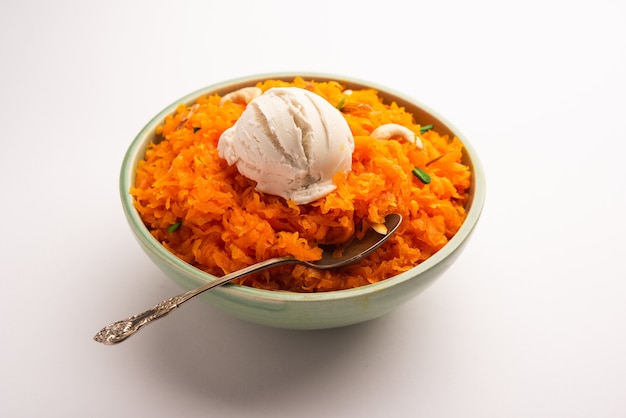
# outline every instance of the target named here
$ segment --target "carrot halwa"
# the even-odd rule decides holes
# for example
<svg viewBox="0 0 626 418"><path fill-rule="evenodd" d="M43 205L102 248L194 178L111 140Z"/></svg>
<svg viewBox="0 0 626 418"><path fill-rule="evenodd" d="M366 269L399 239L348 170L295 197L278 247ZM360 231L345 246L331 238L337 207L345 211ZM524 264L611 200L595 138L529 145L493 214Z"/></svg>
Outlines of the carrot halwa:
<svg viewBox="0 0 626 418"><path fill-rule="evenodd" d="M347 90L338 82L318 82L297 77L292 82L269 80L256 84L263 92L273 87L301 87L318 94L340 109L354 136L355 148L352 158L352 171L335 175L336 190L310 204L297 205L280 197L255 191L255 184L218 156L217 144L221 134L235 123L245 108L245 104L228 101L220 104L220 95L201 96L192 106L182 105L157 128L157 140L149 146L137 169L135 187L131 188L135 206L153 236L179 258L213 275L220 276L269 258L288 255L305 260L316 260L322 255L319 245L344 243L355 234L360 237L374 224L383 222L386 215L393 212L402 214L404 219L399 229L383 246L361 261L339 269L322 271L299 265L283 265L239 279L237 283L262 289L301 292L319 292L354 288L387 279L421 263L445 245L463 224L471 177L469 167L461 162L463 146L459 139L437 134L437 127L420 133L422 128L406 110L395 103L384 103L373 89ZM369 136L375 128L388 123L400 124L420 136L423 148L401 138L377 139ZM430 182L426 184L412 173L416 168L429 174Z"/></svg>

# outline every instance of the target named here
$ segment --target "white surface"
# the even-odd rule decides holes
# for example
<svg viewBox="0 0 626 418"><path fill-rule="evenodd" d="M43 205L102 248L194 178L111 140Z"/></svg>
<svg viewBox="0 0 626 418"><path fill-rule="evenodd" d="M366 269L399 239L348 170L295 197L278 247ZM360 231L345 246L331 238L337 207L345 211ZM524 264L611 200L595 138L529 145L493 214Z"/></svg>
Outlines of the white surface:
<svg viewBox="0 0 626 418"><path fill-rule="evenodd" d="M625 266L626 192L624 118L626 114L626 17L624 1L548 1L517 2L457 1L401 2L273 2L212 1L208 2L53 2L3 1L0 5L1 222L0 305L0 417L142 416L281 417L623 417L626 412L626 270ZM90 340L102 325L140 311L179 291L144 256L124 221L117 189L119 166L126 147L142 126L168 103L204 85L248 74L300 70L346 74L396 88L433 107L463 131L481 154L489 185L484 215L467 250L446 276L423 294L380 320L346 329L315 332L294 332L262 328L229 318L201 303L191 303L118 346L107 347Z"/></svg>

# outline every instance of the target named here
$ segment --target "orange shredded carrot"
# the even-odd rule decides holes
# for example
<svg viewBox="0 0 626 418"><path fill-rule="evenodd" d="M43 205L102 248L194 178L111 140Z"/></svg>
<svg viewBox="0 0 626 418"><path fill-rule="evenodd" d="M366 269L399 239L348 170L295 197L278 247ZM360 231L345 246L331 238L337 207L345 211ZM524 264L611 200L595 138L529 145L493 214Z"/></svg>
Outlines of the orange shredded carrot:
<svg viewBox="0 0 626 418"><path fill-rule="evenodd" d="M398 123L419 134L420 126L406 110L394 103L383 103L374 89L353 90L348 96L339 82L317 82L296 77L292 82L269 80L256 84L264 91L275 86L294 86L308 89L322 96L335 106L343 101L342 112L355 137L352 172L335 175L336 190L315 202L299 206L282 198L255 191L255 182L244 177L217 154L217 143L222 132L234 124L246 106L230 102L221 104L219 95L202 96L192 107L181 106L156 130L160 141L148 147L144 160L139 163L135 186L131 190L137 210L154 237L179 258L211 274L220 276L272 257L291 255L304 260L315 260L321 256L320 244L341 244L355 234L362 236L372 224L382 222L387 214L397 212L403 215L404 221L396 234L378 250L360 262L341 269L322 271L300 266L281 266L240 279L239 284L265 289L301 292L318 292L354 288L387 279L419 264L443 247L463 224L471 177L470 168L462 163L462 144L460 140L439 134L433 129L421 134L423 149L405 140L379 140L368 136L376 127L386 123ZM410 173L414 167L424 168L431 175L431 183L424 184ZM167 230L178 221L182 225L174 231Z"/></svg>

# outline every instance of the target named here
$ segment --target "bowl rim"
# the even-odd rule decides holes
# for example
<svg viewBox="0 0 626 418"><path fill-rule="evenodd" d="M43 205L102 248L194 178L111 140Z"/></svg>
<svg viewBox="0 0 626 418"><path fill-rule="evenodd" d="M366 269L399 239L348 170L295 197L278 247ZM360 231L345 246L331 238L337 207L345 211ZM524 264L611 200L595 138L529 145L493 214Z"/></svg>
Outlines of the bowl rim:
<svg viewBox="0 0 626 418"><path fill-rule="evenodd" d="M259 80L278 79L292 79L296 77L326 81L332 80L349 84L365 86L398 98L428 113L440 121L463 143L466 156L472 162L472 199L468 202L469 206L465 220L457 232L444 247L420 264L406 271L382 281L354 288L327 292L307 293L267 290L230 283L215 288L210 292L270 302L306 302L338 300L364 296L377 293L415 278L442 262L462 245L473 231L481 215L486 197L486 181L483 167L473 146L457 128L434 110L413 98L386 86L352 77L326 73L293 71L256 74L218 82L196 90L176 100L155 115L137 134L124 155L120 171L119 188L124 213L136 237L145 250L153 254L173 269L192 279L199 286L217 278L216 277L182 260L169 251L151 235L134 206L130 190L134 184L136 165L141 158L157 126L161 124L166 116L172 114L181 103L188 104L202 96L235 85L252 85Z"/></svg>

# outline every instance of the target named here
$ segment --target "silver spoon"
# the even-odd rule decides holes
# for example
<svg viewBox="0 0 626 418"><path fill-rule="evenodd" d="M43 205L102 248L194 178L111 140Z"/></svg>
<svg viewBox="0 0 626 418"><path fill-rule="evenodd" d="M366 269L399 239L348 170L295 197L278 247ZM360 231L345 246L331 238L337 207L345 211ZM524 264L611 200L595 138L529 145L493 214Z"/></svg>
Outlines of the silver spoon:
<svg viewBox="0 0 626 418"><path fill-rule="evenodd" d="M396 231L402 220L402 216L398 214L390 214L385 218L384 229L377 228L380 232L370 229L361 240L354 240L345 247L340 257L333 256L333 248L324 248L321 260L310 262L298 260L290 256L269 259L221 277L202 286L161 302L154 307L142 313L106 326L93 337L95 341L108 345L112 345L120 342L134 334L145 325L169 313L188 300L206 291L238 278L275 266L283 264L303 264L318 269L333 269L353 263L366 256L376 249Z"/></svg>

